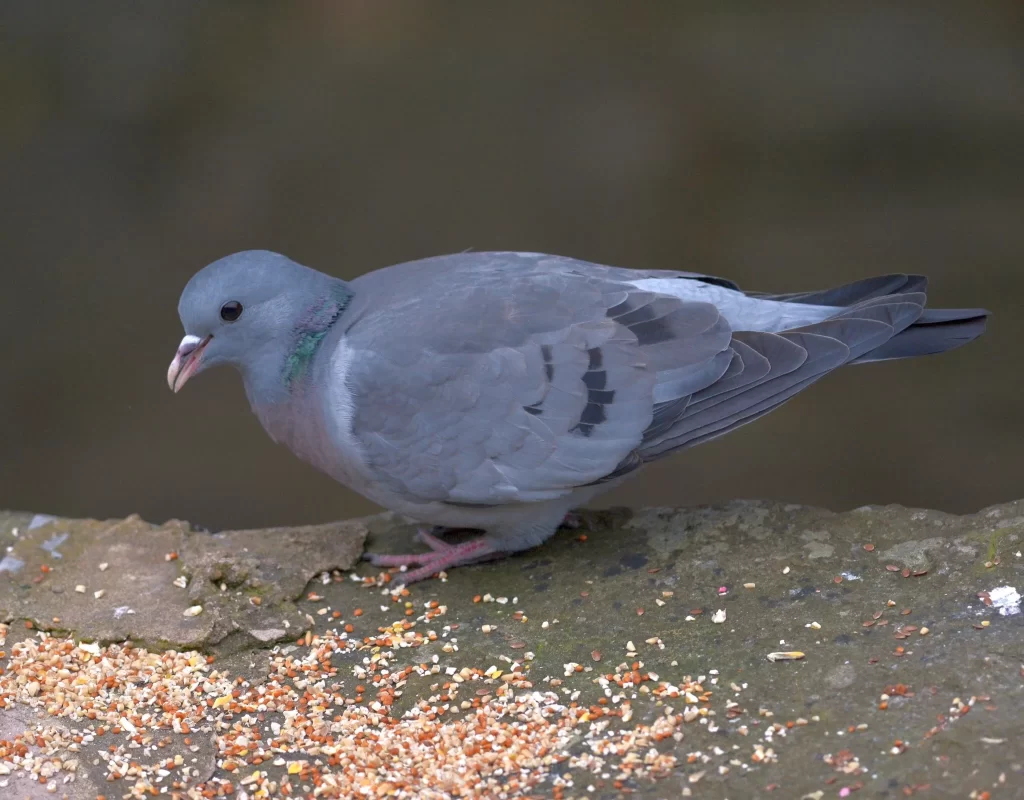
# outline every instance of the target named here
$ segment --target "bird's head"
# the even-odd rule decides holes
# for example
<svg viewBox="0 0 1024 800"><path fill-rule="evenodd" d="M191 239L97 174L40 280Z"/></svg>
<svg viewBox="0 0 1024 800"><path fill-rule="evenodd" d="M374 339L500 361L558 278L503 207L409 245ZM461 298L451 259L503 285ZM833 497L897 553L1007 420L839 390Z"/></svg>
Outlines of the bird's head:
<svg viewBox="0 0 1024 800"><path fill-rule="evenodd" d="M269 361L283 362L299 342L307 328L331 324L343 308L346 283L298 264L282 255L267 251L245 251L228 256L210 264L195 274L186 286L179 301L178 312L186 333L167 371L167 384L176 393L193 376L211 367L226 364L236 367L245 375L252 369Z"/></svg>

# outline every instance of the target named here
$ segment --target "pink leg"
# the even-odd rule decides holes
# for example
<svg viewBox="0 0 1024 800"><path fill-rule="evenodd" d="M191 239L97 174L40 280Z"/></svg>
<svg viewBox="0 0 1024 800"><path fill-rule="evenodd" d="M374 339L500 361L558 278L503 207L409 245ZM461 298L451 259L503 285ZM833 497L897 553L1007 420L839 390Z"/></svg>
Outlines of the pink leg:
<svg viewBox="0 0 1024 800"><path fill-rule="evenodd" d="M570 530L577 530L583 527L583 517L579 512L573 511L569 511L565 516L560 526Z"/></svg>
<svg viewBox="0 0 1024 800"><path fill-rule="evenodd" d="M429 547L431 552L405 555L364 554L363 558L376 566L393 567L420 565L420 568L401 573L398 579L407 584L428 578L452 567L471 563L500 555L501 551L495 550L483 535L457 545L448 544L424 529L420 529L416 538Z"/></svg>

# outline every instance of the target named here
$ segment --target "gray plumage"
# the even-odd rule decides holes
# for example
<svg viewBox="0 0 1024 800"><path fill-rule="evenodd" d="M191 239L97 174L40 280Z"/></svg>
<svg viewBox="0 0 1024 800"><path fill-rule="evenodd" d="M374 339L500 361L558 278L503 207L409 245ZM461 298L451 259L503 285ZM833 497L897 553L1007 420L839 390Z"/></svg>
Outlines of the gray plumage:
<svg viewBox="0 0 1024 800"><path fill-rule="evenodd" d="M531 547L552 533L567 513L654 459L727 433L767 413L842 365L944 352L979 336L988 315L982 309L925 311L926 280L920 276L888 275L821 292L783 295L746 294L728 280L693 273L620 269L546 254L472 253L425 259L378 270L347 283L295 264L276 254L256 251L232 255L203 269L187 286L178 309L188 334L168 375L174 389L208 364L230 362L242 371L251 405L270 435L324 471L385 507L434 525L485 530L483 542L470 551L428 539L435 553L402 561L423 564L412 580L449 565ZM217 312L231 300L245 309L237 320L226 323Z"/></svg>

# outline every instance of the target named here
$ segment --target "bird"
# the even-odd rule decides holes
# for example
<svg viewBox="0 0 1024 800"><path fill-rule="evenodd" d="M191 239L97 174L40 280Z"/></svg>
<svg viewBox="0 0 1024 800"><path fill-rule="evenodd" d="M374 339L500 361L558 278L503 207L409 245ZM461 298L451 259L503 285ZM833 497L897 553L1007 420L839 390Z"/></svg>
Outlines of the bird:
<svg viewBox="0 0 1024 800"><path fill-rule="evenodd" d="M365 555L375 566L401 570L405 584L534 547L551 537L572 512L664 456L718 438L772 411L838 367L941 353L971 342L985 331L988 310L926 308L927 278L908 274L883 275L820 291L784 294L744 292L731 280L698 273L613 267L557 255L520 252L470 252L426 258L379 269L347 281L307 267L273 251L253 250L228 255L198 270L182 291L178 311L185 333L166 374L169 387L176 393L197 373L226 364L239 370L251 408L271 438L320 470L378 505L418 522L424 553ZM448 533L469 530L476 536L454 544Z"/></svg>

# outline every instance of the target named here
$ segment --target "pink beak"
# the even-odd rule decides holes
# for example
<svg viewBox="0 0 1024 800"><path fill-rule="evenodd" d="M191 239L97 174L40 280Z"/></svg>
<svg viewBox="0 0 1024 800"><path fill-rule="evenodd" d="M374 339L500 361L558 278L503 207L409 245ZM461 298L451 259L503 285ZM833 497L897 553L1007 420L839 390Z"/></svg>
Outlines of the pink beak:
<svg viewBox="0 0 1024 800"><path fill-rule="evenodd" d="M186 335L179 344L176 354L167 371L167 378L168 386L176 394L198 370L201 362L202 352L212 337L201 338L193 335Z"/></svg>

